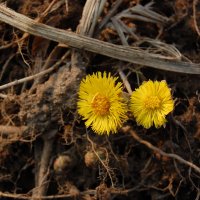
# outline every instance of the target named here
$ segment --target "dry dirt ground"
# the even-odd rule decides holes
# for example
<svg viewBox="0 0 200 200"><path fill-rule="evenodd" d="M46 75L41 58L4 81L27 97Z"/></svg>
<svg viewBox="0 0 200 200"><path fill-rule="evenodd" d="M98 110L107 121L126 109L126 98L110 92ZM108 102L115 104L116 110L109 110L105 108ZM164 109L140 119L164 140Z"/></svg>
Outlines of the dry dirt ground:
<svg viewBox="0 0 200 200"><path fill-rule="evenodd" d="M109 56L103 56L100 48L99 53L88 52L24 32L2 21L0 25L0 147L0 200L17 199L82 199L87 200L98 199L107 200L111 199L118 200L126 199L143 200L200 200L200 72L198 66L195 71L177 72L178 64L174 64L175 70L167 69L161 70L154 58L154 68L151 63L144 65L115 59ZM190 63L200 63L200 2L196 0L116 0L98 1L103 4L96 18L88 19L83 18L82 13L87 2L92 1L80 0L1 0L0 2L13 10L41 23L68 31L77 33L113 44L131 46L144 52L166 57L170 60L187 62L189 67ZM175 102L175 110L167 117L168 122L165 128L157 129L153 128L147 129L137 125L134 119L130 119L126 124L130 127L130 131L119 130L117 134L106 136L99 136L86 127L77 112L76 105L77 89L81 80L85 75L98 71L107 71L116 76L120 74L120 80L130 84L132 90L145 80L166 80L172 91ZM89 29L81 28L86 23L93 24ZM22 79L21 83L7 84L14 81ZM42 71L46 72L41 76L37 75ZM23 79L35 75L32 79ZM88 16L94 11L87 11ZM44 71L53 68L51 71Z"/></svg>

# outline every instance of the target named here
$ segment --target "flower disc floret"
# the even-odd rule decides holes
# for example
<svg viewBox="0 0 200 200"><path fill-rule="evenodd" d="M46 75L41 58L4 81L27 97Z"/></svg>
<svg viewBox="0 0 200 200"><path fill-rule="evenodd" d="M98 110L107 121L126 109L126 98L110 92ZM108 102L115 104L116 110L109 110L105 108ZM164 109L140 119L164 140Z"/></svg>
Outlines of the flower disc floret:
<svg viewBox="0 0 200 200"><path fill-rule="evenodd" d="M91 75L87 75L86 78L81 81L80 88L78 94L79 97L77 105L78 107L78 112L83 118L87 127L91 126L92 129L98 134L105 134L116 133L118 128L122 126L124 122L127 118L127 106L124 101L122 97L122 83L118 82L116 77L112 77L110 74L98 72Z"/></svg>
<svg viewBox="0 0 200 200"><path fill-rule="evenodd" d="M105 96L98 93L94 96L94 97L91 103L92 108L93 108L95 114L101 116L108 114L109 114L110 104L110 103L109 99Z"/></svg>
<svg viewBox="0 0 200 200"><path fill-rule="evenodd" d="M160 107L160 102L161 102L159 98L156 96L151 96L148 98L146 98L145 102L144 100L144 105L146 109L152 109L152 110Z"/></svg>
<svg viewBox="0 0 200 200"><path fill-rule="evenodd" d="M170 88L167 85L166 81L152 81L150 80L146 82L143 82L141 86L132 93L131 97L130 108L138 124L143 126L148 129L149 128L154 125L155 125L156 128L162 127L160 126L165 125L166 121L166 115L171 112L174 108L174 101L173 101Z"/></svg>

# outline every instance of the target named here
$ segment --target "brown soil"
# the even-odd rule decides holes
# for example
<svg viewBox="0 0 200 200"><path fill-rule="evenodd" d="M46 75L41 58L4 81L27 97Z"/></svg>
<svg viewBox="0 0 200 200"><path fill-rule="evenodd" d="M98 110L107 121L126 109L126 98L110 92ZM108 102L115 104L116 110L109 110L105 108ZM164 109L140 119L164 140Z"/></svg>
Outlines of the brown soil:
<svg viewBox="0 0 200 200"><path fill-rule="evenodd" d="M87 200L98 199L107 200L111 199L118 200L127 199L144 200L185 200L200 199L200 175L198 171L200 167L200 80L198 74L185 74L128 63L100 55L84 52L80 50L79 54L73 54L74 49L55 42L25 33L3 22L0 22L0 86L13 81L36 74L55 65L59 61L55 70L43 76L0 90L0 200L17 199L36 199L40 198L55 199L82 199ZM168 122L165 128L156 129L152 128L147 130L136 124L135 120L131 119L126 123L136 135L158 148L158 152L135 138L130 132L121 130L116 134L108 136L99 136L90 129L86 130L84 123L76 111L76 96L81 78L86 74L98 71L107 71L117 76L118 66L123 66L122 69L133 89L144 80L166 80L172 91L175 102L175 109L167 118ZM180 58L175 58L176 54L172 55L173 59L181 59L188 62L200 63L200 44L199 40L200 32L200 2L193 0L154 0L154 3L148 8L156 13L169 19L166 23L157 23L149 21L143 21L139 18L131 19L127 17L122 17L122 22L134 32L135 36L126 33L128 44L161 55L166 55L166 52L148 41L161 41L165 44L170 44L180 52ZM55 1L50 10L43 14L53 0L20 0L16 1L6 0L6 5L17 12L50 26L75 32L82 16L85 0ZM115 44L124 45L117 31L110 25L111 19L100 29L98 25L102 22L112 8L116 0L107 0L92 37ZM151 1L147 0L123 0L114 15L137 5L147 6ZM168 156L164 156L160 151L180 156L185 161L196 166L197 170L178 159ZM72 61L72 55L81 55L81 63L77 64L77 69L70 65ZM80 67L84 62L84 69Z"/></svg>

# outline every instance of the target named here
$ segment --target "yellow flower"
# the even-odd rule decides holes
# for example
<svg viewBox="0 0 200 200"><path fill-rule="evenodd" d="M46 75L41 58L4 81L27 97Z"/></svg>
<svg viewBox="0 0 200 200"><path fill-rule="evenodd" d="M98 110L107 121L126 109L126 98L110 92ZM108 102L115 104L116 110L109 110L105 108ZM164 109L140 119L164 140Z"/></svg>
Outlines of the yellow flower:
<svg viewBox="0 0 200 200"><path fill-rule="evenodd" d="M133 114L136 119L136 121L138 124L143 126L148 129L149 128L154 124L156 128L158 128L165 124L167 120L165 118L166 115L171 112L174 108L174 101L173 101L170 89L167 85L166 81L154 81L148 80L150 81L145 82L137 89L132 93L131 98L130 107Z"/></svg>
<svg viewBox="0 0 200 200"><path fill-rule="evenodd" d="M98 134L102 135L103 134L116 133L118 128L122 126L123 122L127 119L126 113L127 111L127 107L123 100L122 95L122 83L116 83L117 78L113 77L109 74L98 72L98 73L91 75L86 76L82 81L80 85L79 94L78 92L79 97L77 105L78 105L78 112L83 118L86 122L85 123L87 127L91 126L94 131Z"/></svg>

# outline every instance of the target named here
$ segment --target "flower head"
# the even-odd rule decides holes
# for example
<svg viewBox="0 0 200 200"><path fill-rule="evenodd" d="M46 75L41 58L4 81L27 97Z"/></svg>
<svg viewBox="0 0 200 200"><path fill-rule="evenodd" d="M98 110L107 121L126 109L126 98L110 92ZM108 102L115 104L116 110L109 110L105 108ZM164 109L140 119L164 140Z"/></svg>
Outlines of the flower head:
<svg viewBox="0 0 200 200"><path fill-rule="evenodd" d="M138 124L143 126L148 129L149 128L154 124L157 129L166 123L166 119L165 118L167 114L171 112L174 108L174 101L173 101L170 89L167 85L166 81L154 81L148 80L150 81L145 82L137 89L132 93L131 98L131 102L130 108Z"/></svg>
<svg viewBox="0 0 200 200"><path fill-rule="evenodd" d="M122 85L120 82L116 83L117 78L113 77L109 74L98 72L98 73L86 76L86 78L82 80L79 91L78 95L79 97L77 105L78 105L78 112L83 118L86 122L85 123L87 127L91 126L94 131L98 134L103 134L116 133L118 128L122 126L123 123L127 118L126 114L127 110L127 105L123 102L122 93Z"/></svg>

